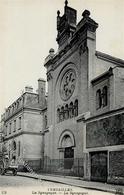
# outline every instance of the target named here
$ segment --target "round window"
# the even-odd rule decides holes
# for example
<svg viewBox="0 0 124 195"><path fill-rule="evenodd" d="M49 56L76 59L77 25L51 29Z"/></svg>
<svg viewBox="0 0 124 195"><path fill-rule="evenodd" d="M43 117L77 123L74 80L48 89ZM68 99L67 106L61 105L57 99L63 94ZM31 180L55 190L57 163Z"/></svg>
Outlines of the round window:
<svg viewBox="0 0 124 195"><path fill-rule="evenodd" d="M68 70L63 76L60 84L60 94L61 98L65 101L69 99L72 95L75 89L76 81L76 74L74 70L72 69Z"/></svg>

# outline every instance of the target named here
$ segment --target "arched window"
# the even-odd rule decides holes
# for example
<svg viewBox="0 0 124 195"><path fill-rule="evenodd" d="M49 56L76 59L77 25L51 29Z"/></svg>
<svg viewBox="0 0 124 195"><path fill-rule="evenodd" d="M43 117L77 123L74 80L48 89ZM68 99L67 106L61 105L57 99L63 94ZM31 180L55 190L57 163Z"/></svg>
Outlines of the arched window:
<svg viewBox="0 0 124 195"><path fill-rule="evenodd" d="M19 107L19 102L17 100L17 110Z"/></svg>
<svg viewBox="0 0 124 195"><path fill-rule="evenodd" d="M14 128L13 130L15 133L16 129L16 120L14 120Z"/></svg>
<svg viewBox="0 0 124 195"><path fill-rule="evenodd" d="M108 100L108 93L107 86L104 86L102 91L103 93L103 107L107 106Z"/></svg>
<svg viewBox="0 0 124 195"><path fill-rule="evenodd" d="M16 148L16 143L17 142L13 141L13 149L15 152Z"/></svg>
<svg viewBox="0 0 124 195"><path fill-rule="evenodd" d="M14 112L14 104L12 107L12 112Z"/></svg>
<svg viewBox="0 0 124 195"><path fill-rule="evenodd" d="M6 137L7 135L8 126L6 125L4 130L5 134Z"/></svg>
<svg viewBox="0 0 124 195"><path fill-rule="evenodd" d="M69 117L69 111L68 104L66 104L65 107L65 119L68 119Z"/></svg>
<svg viewBox="0 0 124 195"><path fill-rule="evenodd" d="M97 109L101 108L102 104L102 97L101 90L99 88L96 93L96 109Z"/></svg>
<svg viewBox="0 0 124 195"><path fill-rule="evenodd" d="M17 109L17 105L15 101L14 106L15 111Z"/></svg>
<svg viewBox="0 0 124 195"><path fill-rule="evenodd" d="M78 116L78 100L76 98L74 105L74 115L77 116Z"/></svg>
<svg viewBox="0 0 124 195"><path fill-rule="evenodd" d="M58 107L57 112L57 123L61 122L60 121L60 109Z"/></svg>
<svg viewBox="0 0 124 195"><path fill-rule="evenodd" d="M19 117L19 121L18 128L20 131L22 124L22 119L23 118Z"/></svg>
<svg viewBox="0 0 124 195"><path fill-rule="evenodd" d="M61 110L61 121L65 120L64 119L64 107L62 105Z"/></svg>
<svg viewBox="0 0 124 195"><path fill-rule="evenodd" d="M74 114L73 103L74 102L71 102L69 108L69 118L72 118Z"/></svg>
<svg viewBox="0 0 124 195"><path fill-rule="evenodd" d="M9 125L9 134L11 134L11 122Z"/></svg>

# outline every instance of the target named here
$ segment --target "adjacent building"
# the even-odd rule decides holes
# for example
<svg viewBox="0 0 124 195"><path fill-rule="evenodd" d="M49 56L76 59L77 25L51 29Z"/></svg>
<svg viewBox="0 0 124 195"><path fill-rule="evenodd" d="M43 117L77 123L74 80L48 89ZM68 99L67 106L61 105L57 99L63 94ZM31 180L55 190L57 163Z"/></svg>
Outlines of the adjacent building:
<svg viewBox="0 0 124 195"><path fill-rule="evenodd" d="M22 165L26 161L30 167L36 169L40 169L42 160L42 131L44 123L43 123L45 115L46 107L45 83L43 79L39 79L38 82L38 88L37 93L34 93L32 87L28 86L25 87L25 92L14 102L8 107L3 115L2 114L1 121L1 127L3 131L4 135L4 143L3 145L4 149L8 155L10 160L13 158L18 164Z"/></svg>
<svg viewBox="0 0 124 195"><path fill-rule="evenodd" d="M54 49L50 49L49 54L45 60L45 66L47 70L48 91L47 114L48 128L44 130L44 169L48 171L78 175L82 176L85 179L98 181L124 183L124 174L122 170L124 169L124 105L124 61L98 51L96 51L96 31L99 25L91 18L89 10L85 10L82 15L82 19L77 23L77 11L74 9L68 6L68 1L65 1L64 13L61 17L59 10L57 13L57 36L58 50L55 54Z"/></svg>

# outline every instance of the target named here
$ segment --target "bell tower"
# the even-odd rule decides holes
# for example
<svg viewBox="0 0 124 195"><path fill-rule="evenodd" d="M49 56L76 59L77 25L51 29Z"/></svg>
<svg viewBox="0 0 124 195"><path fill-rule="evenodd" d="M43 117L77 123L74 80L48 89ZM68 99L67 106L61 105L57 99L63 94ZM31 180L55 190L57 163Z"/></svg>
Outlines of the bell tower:
<svg viewBox="0 0 124 195"><path fill-rule="evenodd" d="M63 49L68 43L70 37L71 39L73 35L73 33L74 33L76 29L77 15L77 11L74 9L68 6L68 1L66 0L65 2L64 11L64 15L62 16L60 16L60 12L58 9L57 14L57 32L58 30L57 38L56 40L59 46L59 50Z"/></svg>

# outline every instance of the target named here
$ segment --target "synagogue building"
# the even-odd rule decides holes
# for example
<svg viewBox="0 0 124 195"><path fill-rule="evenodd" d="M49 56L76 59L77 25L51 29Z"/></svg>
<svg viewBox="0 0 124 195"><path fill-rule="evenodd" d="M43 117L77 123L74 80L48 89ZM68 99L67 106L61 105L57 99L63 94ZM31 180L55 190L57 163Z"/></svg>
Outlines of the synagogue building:
<svg viewBox="0 0 124 195"><path fill-rule="evenodd" d="M44 66L47 68L48 93L47 112L48 128L44 132L44 169L48 171L50 170L55 172L81 176L86 180L121 183L124 183L124 172L122 171L124 168L124 100L124 61L96 50L96 32L99 24L91 18L90 11L86 10L82 13L82 18L77 24L77 11L67 5L69 1L65 0L64 13L62 16L58 10L57 15L57 36L56 40L58 44L58 50L55 54L54 49L50 49L49 54L46 58Z"/></svg>

